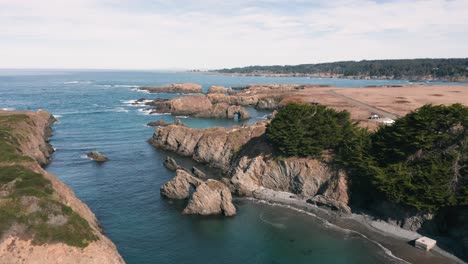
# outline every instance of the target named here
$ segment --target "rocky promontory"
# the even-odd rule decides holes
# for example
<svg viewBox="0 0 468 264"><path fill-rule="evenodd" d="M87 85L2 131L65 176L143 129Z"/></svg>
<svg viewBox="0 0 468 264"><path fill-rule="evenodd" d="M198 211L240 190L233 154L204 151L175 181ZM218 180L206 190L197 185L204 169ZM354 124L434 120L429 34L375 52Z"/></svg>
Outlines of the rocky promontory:
<svg viewBox="0 0 468 264"><path fill-rule="evenodd" d="M345 173L318 160L306 158L298 158L278 159L273 157L271 150L262 138L266 127L266 122L260 122L251 126L235 127L230 129L224 128L194 129L195 128L168 126L157 130L149 141L153 146L190 157L196 161L221 169L228 178L228 184L232 192L242 196L255 196L256 191L262 188L266 188L276 191L285 191L296 195L300 200L314 199L318 194L327 199L317 198L317 205L320 201L325 206L329 206L343 212L350 212L348 205L347 177ZM322 202L328 201L327 205Z"/></svg>
<svg viewBox="0 0 468 264"><path fill-rule="evenodd" d="M87 206L75 196L72 190L53 175L45 171L41 166L47 163L52 152L51 148L46 139L51 135L50 125L56 120L45 111L41 110L37 112L17 112L0 111L0 168L0 263L74 263L93 264L110 263L115 264L124 263L115 246L108 238L104 236L95 216ZM19 182L23 184L14 184Z"/></svg>
<svg viewBox="0 0 468 264"><path fill-rule="evenodd" d="M177 116L182 115L186 115L195 117L214 118L220 118L233 119L236 117L240 120L251 118L246 109L241 106L224 103L212 103L207 96L203 95L197 96L186 96L168 100L160 100L151 105L155 106L151 113L170 113Z"/></svg>
<svg viewBox="0 0 468 264"><path fill-rule="evenodd" d="M161 86L155 86L139 87L138 89L140 90L147 91L151 93L180 93L184 94L191 93L201 93L203 88L199 85L194 83L173 83L173 84Z"/></svg>
<svg viewBox="0 0 468 264"><path fill-rule="evenodd" d="M265 130L265 125L261 122L251 126L237 127L228 129L219 127L204 129L197 129L172 125L157 129L149 141L149 143L156 147L174 152L180 155L190 157L195 160L202 163L206 163L214 167L220 168L227 171L235 154L239 152L244 145L254 138L262 136Z"/></svg>

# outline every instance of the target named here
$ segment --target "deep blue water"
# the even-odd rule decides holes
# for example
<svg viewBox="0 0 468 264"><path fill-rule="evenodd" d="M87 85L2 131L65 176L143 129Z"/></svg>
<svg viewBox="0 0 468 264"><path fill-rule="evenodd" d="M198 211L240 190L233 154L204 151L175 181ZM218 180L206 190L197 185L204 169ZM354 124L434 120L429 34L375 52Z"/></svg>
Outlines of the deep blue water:
<svg viewBox="0 0 468 264"><path fill-rule="evenodd" d="M407 83L403 81L375 81L332 79L244 77L213 76L177 73L122 71L96 71L92 72L68 71L1 70L0 75L0 108L23 110L45 109L58 117L51 143L56 149L52 163L46 168L71 187L79 198L88 204L99 220L107 236L115 243L126 262L132 264L155 263L347 263L390 263L390 258L374 244L355 235L333 228L317 219L297 211L244 200L237 201L238 215L232 218L187 216L180 214L185 202L174 202L161 198L159 187L175 175L163 167L162 161L168 153L155 149L146 143L155 129L144 126L148 122L163 118L169 123L175 118L167 115L151 116L140 111L144 108L129 105L128 101L144 97L150 98L178 96L166 94L146 94L132 90L133 86L150 85L161 85L176 82L199 82L206 90L210 85L239 86L256 83L296 83L329 84L337 86L357 86ZM182 121L191 127L229 126L240 124L235 121L186 118ZM99 150L110 158L109 162L99 165L83 157L90 150ZM266 113L249 109L254 118L249 123L261 119Z"/></svg>

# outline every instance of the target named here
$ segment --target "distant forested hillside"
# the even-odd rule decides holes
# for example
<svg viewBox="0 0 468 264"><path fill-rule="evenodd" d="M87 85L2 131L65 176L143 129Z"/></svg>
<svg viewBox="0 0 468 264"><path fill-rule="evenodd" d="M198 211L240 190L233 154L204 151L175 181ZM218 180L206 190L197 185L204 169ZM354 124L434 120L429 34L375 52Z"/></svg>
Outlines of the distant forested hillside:
<svg viewBox="0 0 468 264"><path fill-rule="evenodd" d="M300 76L330 77L347 78L370 78L393 79L422 80L439 80L462 81L468 81L468 58L462 58L458 59L413 59L391 60L376 60L348 61L314 64L291 65L259 66L251 66L239 68L225 69L217 70L214 72L234 74L257 75L277 75Z"/></svg>

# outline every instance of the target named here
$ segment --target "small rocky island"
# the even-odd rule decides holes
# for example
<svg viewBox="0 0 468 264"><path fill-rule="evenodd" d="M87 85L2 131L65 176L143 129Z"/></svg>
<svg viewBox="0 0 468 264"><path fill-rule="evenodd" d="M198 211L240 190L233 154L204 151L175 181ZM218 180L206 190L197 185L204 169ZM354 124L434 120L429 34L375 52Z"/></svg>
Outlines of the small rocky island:
<svg viewBox="0 0 468 264"><path fill-rule="evenodd" d="M99 152L97 151L87 152L87 157L97 162L104 162L109 160L108 158Z"/></svg>

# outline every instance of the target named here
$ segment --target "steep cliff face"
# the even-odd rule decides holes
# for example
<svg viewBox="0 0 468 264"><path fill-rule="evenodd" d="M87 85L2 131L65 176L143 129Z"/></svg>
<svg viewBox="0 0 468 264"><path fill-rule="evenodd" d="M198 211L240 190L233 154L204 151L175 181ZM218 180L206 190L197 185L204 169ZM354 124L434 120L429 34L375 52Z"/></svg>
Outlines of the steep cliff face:
<svg viewBox="0 0 468 264"><path fill-rule="evenodd" d="M46 172L40 165L47 163L52 152L52 149L45 139L52 134L49 125L54 121L53 117L45 111L31 112L10 112L0 111L0 143L4 147L0 154L0 211L2 215L0 227L0 263L124 263L115 246L108 238L103 235L99 227L95 216L88 207L75 196L72 190L53 175Z"/></svg>
<svg viewBox="0 0 468 264"><path fill-rule="evenodd" d="M170 126L158 129L149 142L156 147L175 152L181 155L190 157L199 162L207 163L222 170L229 179L227 182L233 192L245 196L253 196L256 191L262 188L267 188L272 190L289 192L297 195L298 199L306 200L320 195L339 204L338 210L349 212L348 201L347 177L343 172L315 159L299 158L278 159L273 157L269 148L262 138L266 127L263 121L252 126L236 127L231 129L221 128L198 129Z"/></svg>
<svg viewBox="0 0 468 264"><path fill-rule="evenodd" d="M253 138L261 136L265 130L265 125L258 122L255 126L235 127L231 129L221 128L211 128L202 130L193 128L170 125L166 127L157 129L152 137L149 141L153 146L178 153L180 155L190 157L199 162L203 163L207 163L214 167L227 171L234 156L247 142Z"/></svg>

